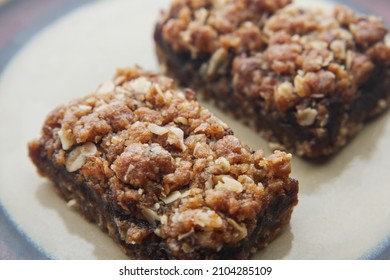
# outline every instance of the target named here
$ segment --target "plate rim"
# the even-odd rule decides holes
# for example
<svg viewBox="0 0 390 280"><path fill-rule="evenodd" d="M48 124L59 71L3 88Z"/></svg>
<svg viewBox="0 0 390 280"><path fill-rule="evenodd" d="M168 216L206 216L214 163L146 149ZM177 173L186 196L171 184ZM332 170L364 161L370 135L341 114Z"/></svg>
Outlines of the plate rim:
<svg viewBox="0 0 390 280"><path fill-rule="evenodd" d="M9 42L5 42L0 53L0 77L13 59L20 51L23 48L28 45L30 41L47 27L51 25L63 17L89 3L96 2L100 0L55 0L59 4L52 9L40 15L39 20L35 17L35 21L31 22L26 26L22 27L18 32L9 37ZM35 241L31 239L21 227L13 221L11 216L0 199L0 215L4 215L7 225L16 230L20 238L26 242L26 246L31 246L35 251L37 258L55 259L49 252L44 251ZM364 259L390 259L390 234L385 240L380 240L377 245L364 255L359 258ZM0 7L0 21L5 12L16 15L23 7L23 5L30 1L24 0L10 0ZM346 0L333 1L334 2L344 4L348 4L348 6L359 12L365 12L363 8ZM35 4L38 5L48 2L48 0L37 0Z"/></svg>

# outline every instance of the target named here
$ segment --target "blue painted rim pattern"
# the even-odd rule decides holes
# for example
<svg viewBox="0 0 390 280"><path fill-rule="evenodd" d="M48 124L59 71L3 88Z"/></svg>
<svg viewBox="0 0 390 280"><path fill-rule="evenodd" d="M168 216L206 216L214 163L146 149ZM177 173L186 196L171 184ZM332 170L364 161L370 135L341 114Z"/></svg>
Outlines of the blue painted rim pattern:
<svg viewBox="0 0 390 280"><path fill-rule="evenodd" d="M37 0L33 1L23 0L11 0L0 7L0 76L14 56L24 46L37 34L45 27L66 14L86 4L98 0ZM54 257L45 252L32 240L23 231L18 225L14 223L7 211L0 202L0 222L1 226L0 239L0 246L1 242L14 245L11 252L0 252L0 259L53 259ZM376 248L361 257L361 259L390 259L390 234L387 239L380 242ZM19 26L7 26L7 19L15 18L22 12L27 15ZM352 0L344 0L336 2L347 5L359 12L367 11L367 7L364 8L358 5ZM37 7L44 7L46 4L46 9L31 9L27 7L33 5ZM375 12L369 9L368 13Z"/></svg>

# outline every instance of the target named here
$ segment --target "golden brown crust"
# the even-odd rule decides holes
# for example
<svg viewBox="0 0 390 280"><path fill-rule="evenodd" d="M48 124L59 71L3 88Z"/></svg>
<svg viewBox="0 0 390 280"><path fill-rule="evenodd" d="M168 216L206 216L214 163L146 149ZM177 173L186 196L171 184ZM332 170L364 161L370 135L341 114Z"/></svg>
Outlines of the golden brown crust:
<svg viewBox="0 0 390 280"><path fill-rule="evenodd" d="M179 91L170 79L135 68L119 70L114 80L102 84L94 93L61 106L49 114L43 128L42 137L30 144L30 156L42 174L52 179L67 200L75 200L77 207L88 219L97 223L120 243L128 255L140 258L221 258L247 257L256 250L266 245L288 223L293 208L297 202L298 183L289 177L291 155L281 152L276 152L267 158L262 151L254 152L233 135L229 127L196 102L192 90ZM158 247L158 253L150 253Z"/></svg>
<svg viewBox="0 0 390 280"><path fill-rule="evenodd" d="M260 30L256 27L256 23L261 23L266 16L291 3L291 0L214 0L174 0L168 13L163 16L166 23L162 31L165 40L172 48L176 52L189 51L195 57L204 53L211 53L222 46L235 49L237 52L249 50L255 50L263 44Z"/></svg>

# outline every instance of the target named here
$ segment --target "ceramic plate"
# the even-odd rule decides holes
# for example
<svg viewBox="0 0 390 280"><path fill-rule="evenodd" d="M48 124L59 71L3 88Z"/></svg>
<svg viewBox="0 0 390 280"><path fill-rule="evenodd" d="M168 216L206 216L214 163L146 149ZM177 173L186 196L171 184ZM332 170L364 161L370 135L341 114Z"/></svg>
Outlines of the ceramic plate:
<svg viewBox="0 0 390 280"><path fill-rule="evenodd" d="M158 70L152 38L153 27L161 8L168 7L169 0L152 1L104 0L90 1L53 21L24 44L22 48L9 59L0 76L0 203L2 208L0 217L1 229L7 229L7 233L0 234L0 252L6 245L11 252L16 245L1 243L1 238L13 239L15 244L23 240L38 253L22 256L27 258L84 259L126 259L117 245L94 225L87 222L78 213L67 207L64 201L58 196L51 183L37 175L36 170L27 156L27 142L38 136L46 114L59 104L89 93L101 82L110 79L118 67L131 66L137 64L148 70ZM255 255L255 259L338 259L383 258L389 256L390 228L390 151L388 147L390 139L390 116L388 112L368 125L349 145L333 158L321 164L305 161L295 157L293 161L293 176L300 181L299 203L295 210L289 227L266 249ZM255 132L210 105L204 105L232 127L236 134L254 149L263 148L269 153L266 142ZM333 3L316 0L316 7L319 3L329 7ZM298 1L304 3L311 1Z"/></svg>

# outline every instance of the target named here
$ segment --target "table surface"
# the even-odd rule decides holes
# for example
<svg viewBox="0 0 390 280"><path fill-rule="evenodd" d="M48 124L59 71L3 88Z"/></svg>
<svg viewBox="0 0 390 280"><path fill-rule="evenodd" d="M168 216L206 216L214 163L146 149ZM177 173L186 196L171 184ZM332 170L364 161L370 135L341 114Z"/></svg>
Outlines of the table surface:
<svg viewBox="0 0 390 280"><path fill-rule="evenodd" d="M14 54L38 32L46 25L60 16L84 4L95 0L0 0L0 75ZM22 235L7 217L0 204L0 259L46 259L46 255L26 241L26 237ZM363 11L368 14L373 14L381 16L387 22L387 26L390 26L390 0L345 0L337 2L342 2L358 11ZM378 257L381 259L390 259L390 253L389 251Z"/></svg>

